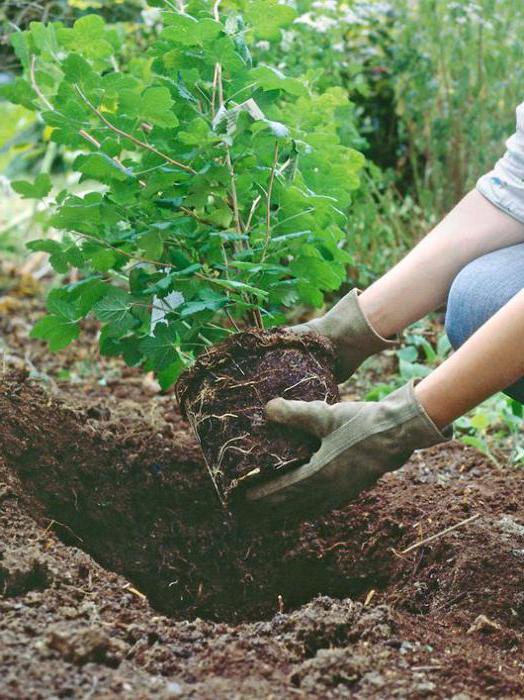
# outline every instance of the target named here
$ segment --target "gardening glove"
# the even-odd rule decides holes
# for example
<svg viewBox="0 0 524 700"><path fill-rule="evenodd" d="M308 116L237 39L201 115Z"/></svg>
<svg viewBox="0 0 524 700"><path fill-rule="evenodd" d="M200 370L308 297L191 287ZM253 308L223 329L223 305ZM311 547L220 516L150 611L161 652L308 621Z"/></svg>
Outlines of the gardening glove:
<svg viewBox="0 0 524 700"><path fill-rule="evenodd" d="M380 402L343 402L333 405L320 401L304 402L276 398L266 404L266 415L270 420L311 433L321 439L321 446L308 463L247 491L246 498L248 503L281 508L287 513L297 511L308 516L343 505L371 486L384 474L402 466L416 449L428 447L452 439L452 430L450 426L442 432L437 428L416 398L413 381L389 395Z"/></svg>
<svg viewBox="0 0 524 700"><path fill-rule="evenodd" d="M363 361L372 355L395 345L395 341L386 339L375 332L362 310L358 300L359 290L354 289L345 296L330 310L324 315L307 322L290 327L290 330L298 333L315 332L328 338L334 346L337 360L335 370L335 374L339 382L347 380L356 370Z"/></svg>

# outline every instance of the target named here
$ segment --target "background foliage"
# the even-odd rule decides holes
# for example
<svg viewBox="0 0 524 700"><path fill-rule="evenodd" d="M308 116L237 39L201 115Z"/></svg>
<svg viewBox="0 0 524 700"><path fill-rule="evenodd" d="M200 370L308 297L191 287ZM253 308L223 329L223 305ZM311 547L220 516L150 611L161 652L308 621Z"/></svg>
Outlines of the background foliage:
<svg viewBox="0 0 524 700"><path fill-rule="evenodd" d="M339 293L356 284L364 287L385 271L474 184L502 153L504 140L514 129L514 108L522 100L524 15L516 10L513 0L391 0L387 2L300 0L279 4L282 23L264 25L266 2L224 2L221 11L241 10L247 23L260 24L256 31L239 30L253 66L267 65L281 72L292 88L274 93L265 89L263 111L268 120L282 123L288 129L295 124L307 134L313 133L319 104L293 93L293 85L307 85L308 95L332 95L322 128L328 123L339 147L365 154L367 160L359 175L359 185L343 203L346 221L332 221L342 232L335 243L346 271L320 290L330 303L343 276L348 278ZM23 195L45 193L48 174L55 194L66 189L72 197L85 192L87 172L79 179L77 172L87 144L60 143L51 133L59 126L29 110L22 97L21 104L0 104L0 165L6 177L3 183L5 220L0 225L0 246L3 255L23 255L24 241L44 236L50 240L35 246L52 248L57 238L48 199L39 204L16 196L8 182L26 179L37 191L17 191ZM104 18L121 66L128 66L138 80L151 80L143 74L145 50L157 40L160 30L159 9L139 0L60 0L38 3L9 0L0 9L2 32L0 81L11 91L22 73L20 63L7 38L10 33L28 29L34 21L60 21L70 28L74 21L95 14ZM488 452L505 440L517 460L524 459L517 438L522 418L516 405L503 397L496 397L459 423L464 439ZM369 398L377 398L413 373L422 372L444 358L449 349L439 335L439 317L408 332L397 362L397 373L378 385L374 382ZM67 277L71 259L58 261L58 275L67 284L76 283ZM299 314L318 299L290 297ZM280 166L287 162L285 142L279 155ZM53 80L42 86L53 100ZM246 284L261 283L250 274L241 279ZM107 252L99 255L102 267L108 263ZM249 306L250 300L237 294L239 301ZM109 138L107 146L110 155L114 145ZM111 186L121 187L116 176ZM275 311L267 307L269 321ZM216 339L208 328L208 339Z"/></svg>

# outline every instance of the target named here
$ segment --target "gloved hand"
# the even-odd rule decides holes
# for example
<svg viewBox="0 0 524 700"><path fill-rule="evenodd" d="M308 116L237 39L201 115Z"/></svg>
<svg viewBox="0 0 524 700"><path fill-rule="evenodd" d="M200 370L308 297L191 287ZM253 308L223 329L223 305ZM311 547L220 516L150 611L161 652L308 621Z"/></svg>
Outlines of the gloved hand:
<svg viewBox="0 0 524 700"><path fill-rule="evenodd" d="M347 380L356 370L363 361L374 354L395 345L395 341L385 339L375 332L361 309L358 299L358 290L354 289L344 297L329 311L324 315L307 322L290 327L290 330L300 333L315 332L328 338L333 344L337 358L335 373L339 382Z"/></svg>
<svg viewBox="0 0 524 700"><path fill-rule="evenodd" d="M452 438L452 427L440 432L417 400L413 381L378 402L343 402L333 405L320 401L307 402L286 400L282 398L272 399L266 406L267 417L271 420L309 432L321 439L321 446L308 463L247 491L246 498L248 503L276 507L284 514L298 510L307 516L342 505L353 499L376 482L386 472L397 469L406 462L414 450L431 446Z"/></svg>

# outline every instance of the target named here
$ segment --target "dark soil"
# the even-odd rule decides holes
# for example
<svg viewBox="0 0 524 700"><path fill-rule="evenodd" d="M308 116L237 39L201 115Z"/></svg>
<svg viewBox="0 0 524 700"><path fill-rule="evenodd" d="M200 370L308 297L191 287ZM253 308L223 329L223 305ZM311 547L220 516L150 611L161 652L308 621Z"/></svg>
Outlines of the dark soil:
<svg viewBox="0 0 524 700"><path fill-rule="evenodd" d="M266 479L275 473L306 463L319 447L319 440L305 432L268 422L264 414L264 406L271 399L282 396L288 399L335 402L340 398L336 380L332 369L335 363L334 353L328 341L314 334L298 335L285 330L262 331L252 330L236 334L199 357L195 365L184 373L178 382L176 391L183 415L189 420L199 440L205 461L221 502L226 503L231 492L238 487Z"/></svg>
<svg viewBox="0 0 524 700"><path fill-rule="evenodd" d="M474 450L455 444L418 453L404 469L381 480L376 488L345 508L315 521L260 528L228 518L219 504L187 425L178 415L172 395L161 396L135 372L101 361L92 342L96 328L87 326L87 344L50 357L41 343L27 340L28 317L37 313L38 302L13 295L17 309L0 317L0 334L8 367L29 368L37 383L21 372L3 374L0 387L0 699L31 700L65 697L100 700L112 698L191 698L221 700L236 698L524 698L524 477L521 471L496 467ZM405 554L404 549L477 513L478 519Z"/></svg>

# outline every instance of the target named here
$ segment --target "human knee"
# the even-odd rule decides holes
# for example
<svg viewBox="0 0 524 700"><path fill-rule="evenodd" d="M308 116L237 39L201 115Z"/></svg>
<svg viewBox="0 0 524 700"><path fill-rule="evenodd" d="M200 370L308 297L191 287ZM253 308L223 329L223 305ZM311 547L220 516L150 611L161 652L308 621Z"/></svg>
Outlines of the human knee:
<svg viewBox="0 0 524 700"><path fill-rule="evenodd" d="M476 292L474 263L472 263L460 271L453 281L448 297L445 321L445 329L451 344L455 349L461 346L474 331L471 320L470 315L472 307L476 305L475 300Z"/></svg>
<svg viewBox="0 0 524 700"><path fill-rule="evenodd" d="M446 330L451 344L455 349L461 345L481 326L510 300L524 285L524 243L515 246L504 248L478 258L467 265L459 272L452 284L448 298L446 318Z"/></svg>

